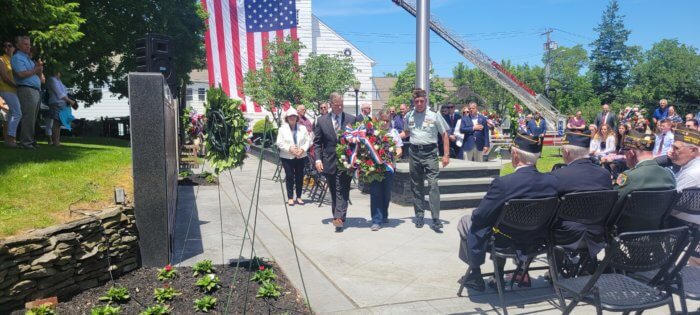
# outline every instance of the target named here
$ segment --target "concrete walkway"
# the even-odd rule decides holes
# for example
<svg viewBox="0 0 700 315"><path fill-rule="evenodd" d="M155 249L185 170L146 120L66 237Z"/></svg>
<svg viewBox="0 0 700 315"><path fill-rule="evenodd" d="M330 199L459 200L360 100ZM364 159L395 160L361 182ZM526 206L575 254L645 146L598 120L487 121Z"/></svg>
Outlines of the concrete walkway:
<svg viewBox="0 0 700 315"><path fill-rule="evenodd" d="M458 259L457 254L459 239L456 224L462 216L470 213L472 209L441 211L445 233L437 233L430 229L428 219L424 228L416 229L412 223L413 209L392 204L389 210L390 224L375 233L369 229L369 196L361 194L356 188L352 190L346 231L336 234L330 222L332 218L330 207L327 203L320 207L316 204L296 205L288 209L292 228L288 224L281 184L271 180L275 168L274 164L263 162L261 190L257 215L255 255L274 259L298 289L302 291L302 283L291 240L293 234L309 299L314 311L321 314L450 314L457 313L476 314L501 312L495 290L489 289L483 293L466 293L469 297L457 297L458 280L465 271L465 264ZM251 201L258 164L257 158L251 156L243 168L224 173L220 176L222 211L220 216L218 186L180 187L174 249L174 264L190 265L202 259L212 259L215 263L232 259L239 258L244 224ZM551 287L544 281L541 273L533 273L533 287L518 289L506 293L510 314L543 313L560 314L554 305L556 301ZM585 305L577 308L574 314L586 314L594 312L594 307ZM250 240L247 240L241 259L250 257ZM660 308L644 313L657 314L668 314L668 308ZM490 260L483 267L484 272L491 271ZM223 217L223 250L221 245L222 225L219 216ZM691 309L697 309L698 303L691 303ZM240 209L235 195L240 198ZM234 181L238 194L234 191Z"/></svg>

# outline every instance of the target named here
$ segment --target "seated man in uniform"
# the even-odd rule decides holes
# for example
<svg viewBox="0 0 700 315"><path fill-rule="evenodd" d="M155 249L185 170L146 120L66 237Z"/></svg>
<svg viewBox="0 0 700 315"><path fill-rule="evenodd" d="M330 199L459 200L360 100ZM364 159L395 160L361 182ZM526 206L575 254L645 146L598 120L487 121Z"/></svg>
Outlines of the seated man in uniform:
<svg viewBox="0 0 700 315"><path fill-rule="evenodd" d="M654 159L653 151L655 143L655 139L653 135L640 133L631 129L630 132L624 137L622 146L625 152L626 162L629 169L618 176L615 187L618 192L618 200L613 210L613 214L619 212L623 206L628 195L633 191L652 190L665 190L674 189L676 185L676 181L671 171L660 166ZM659 224L658 222L646 222L645 218L629 214L623 213L619 220L618 229L619 233L631 231L635 231Z"/></svg>
<svg viewBox="0 0 700 315"><path fill-rule="evenodd" d="M589 157L589 148L591 137L589 133L566 132L564 141L561 148L562 156L566 166L550 172L558 180L560 195L577 192L611 190L612 184L611 174L605 169L594 164ZM605 244L604 230L603 226L591 226L569 221L556 222L555 229L555 237L557 245L562 245L566 250L575 251L581 248L587 248L591 259L595 257Z"/></svg>
<svg viewBox="0 0 700 315"><path fill-rule="evenodd" d="M463 280L466 287L482 292L486 287L479 267L485 262L486 245L502 209L505 203L512 199L534 199L558 196L558 182L552 175L540 173L535 167L542 149L541 139L521 134L514 139L514 145L511 149L512 158L511 162L515 169L514 173L494 179L486 195L471 215L462 217L458 226L458 230L461 238L459 255L460 259L469 264L470 274ZM528 239L531 235L509 235L513 239ZM498 237L497 242L508 242L506 237ZM499 261L499 267L503 268L504 261Z"/></svg>

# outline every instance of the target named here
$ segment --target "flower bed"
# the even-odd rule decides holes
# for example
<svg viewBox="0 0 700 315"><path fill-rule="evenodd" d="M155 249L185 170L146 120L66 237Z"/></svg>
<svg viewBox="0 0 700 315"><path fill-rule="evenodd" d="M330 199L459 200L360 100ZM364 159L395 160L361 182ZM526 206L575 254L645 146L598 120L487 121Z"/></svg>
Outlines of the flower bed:
<svg viewBox="0 0 700 315"><path fill-rule="evenodd" d="M124 287L128 293L128 299L124 302L112 302L108 305L121 308L119 314L139 314L148 308L159 304L169 309L169 314L192 314L205 313L195 310L195 300L200 300L200 306L206 304L201 301L216 299L216 302L207 314L224 314L227 299L236 268L227 266L214 266L215 272L212 277L205 272L199 272L195 277L193 267L174 267L170 270L144 267L136 270L102 286L87 290L75 296L71 300L59 303L56 309L56 314L89 314L94 308L108 306L107 295L117 300L124 294L116 294L114 288L111 295L107 294L111 287ZM236 276L235 289L232 290L228 314L242 314L247 304L246 312L252 314L309 314L309 309L305 306L303 296L292 286L290 282L273 263L265 263L265 270L273 270L275 275L273 284L279 286L279 297L257 297L260 293L260 288L271 285L250 280L257 274L261 274L257 266L250 271L243 267L239 268ZM221 286L212 285L212 278L220 278ZM24 314L24 311L17 311L11 314ZM156 296L163 300L162 304L156 300ZM168 279L168 275L173 275L172 279ZM271 292L263 288L262 292ZM167 300L170 295L173 300Z"/></svg>

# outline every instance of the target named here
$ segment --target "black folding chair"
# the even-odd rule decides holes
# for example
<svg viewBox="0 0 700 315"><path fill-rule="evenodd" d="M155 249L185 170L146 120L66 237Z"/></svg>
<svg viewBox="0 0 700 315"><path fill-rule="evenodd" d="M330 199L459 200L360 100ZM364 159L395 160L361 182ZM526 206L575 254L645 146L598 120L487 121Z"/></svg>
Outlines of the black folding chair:
<svg viewBox="0 0 700 315"><path fill-rule="evenodd" d="M516 258L525 254L526 260L519 260L517 268L503 273L513 272L510 284L511 288L518 275L526 275L529 269L529 264L536 256L546 253L548 245L547 230L555 213L558 201L557 197L540 199L516 199L506 202L494 227L487 245L490 250L491 257L495 273L484 273L483 276L494 276L496 283L500 301L503 312L507 315L507 311L504 294L503 274L498 265L498 259ZM524 239L513 239L518 235L531 235L536 237ZM460 296L464 288L462 282L457 295ZM464 278L470 273L468 268ZM543 267L533 269L547 269Z"/></svg>
<svg viewBox="0 0 700 315"><path fill-rule="evenodd" d="M569 314L579 302L584 301L595 305L597 314L602 314L603 309L611 311L627 313L633 311L640 313L644 310L668 304L671 314L676 313L670 287L657 288L629 276L624 273L646 272L657 270L659 274L654 278L664 278L670 267L679 256L683 247L687 244L688 234L687 226L664 230L633 232L623 233L614 237L606 247L605 257L593 275L559 280L553 277L553 282L563 314ZM572 296L573 301L567 306L562 292L566 292ZM622 272L603 274L609 267ZM559 246L555 246L554 250L564 250Z"/></svg>
<svg viewBox="0 0 700 315"><path fill-rule="evenodd" d="M550 231L550 244L557 245L567 245L562 243L562 238L558 239L557 229L563 222L573 222L581 224L581 229L587 229L588 226L600 226L601 234L601 241L604 242L605 236L605 225L618 198L618 191L610 190L602 191L578 192L567 194L561 197L554 221L553 222L553 227ZM559 264L559 270L554 270L550 269L550 275L554 277L561 275L567 278L577 276L590 258L589 251L586 241L581 241L576 248L567 247L568 254L577 253L581 256L577 263L564 265ZM552 250L548 254L548 260L553 267L551 260L556 259ZM580 232L592 233L591 231L585 230Z"/></svg>
<svg viewBox="0 0 700 315"><path fill-rule="evenodd" d="M612 214L608 223L609 232L612 237L620 233L636 231L642 231L657 230L661 228L665 218L676 201L677 193L675 189L669 190L647 191L634 191L627 196L622 207L617 212Z"/></svg>

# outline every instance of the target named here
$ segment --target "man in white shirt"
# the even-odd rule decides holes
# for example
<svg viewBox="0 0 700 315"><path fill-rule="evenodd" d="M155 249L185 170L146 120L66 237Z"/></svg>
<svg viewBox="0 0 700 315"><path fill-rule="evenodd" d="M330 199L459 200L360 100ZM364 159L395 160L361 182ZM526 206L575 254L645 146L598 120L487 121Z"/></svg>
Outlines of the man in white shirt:
<svg viewBox="0 0 700 315"><path fill-rule="evenodd" d="M669 119L664 119L659 122L658 127L659 133L656 134L655 145L653 151L653 156L656 157L660 156L667 155L669 150L674 142L674 134L672 130L672 123Z"/></svg>

